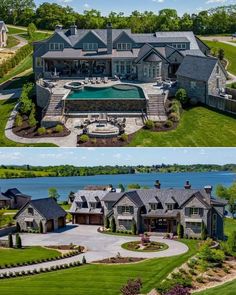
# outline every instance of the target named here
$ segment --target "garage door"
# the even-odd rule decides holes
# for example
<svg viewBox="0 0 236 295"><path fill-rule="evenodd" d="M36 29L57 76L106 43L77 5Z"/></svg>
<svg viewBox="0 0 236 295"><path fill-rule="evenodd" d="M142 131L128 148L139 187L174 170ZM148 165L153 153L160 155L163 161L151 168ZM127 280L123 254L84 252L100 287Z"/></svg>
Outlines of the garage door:
<svg viewBox="0 0 236 295"><path fill-rule="evenodd" d="M76 218L76 223L79 224L86 224L86 215L77 215Z"/></svg>
<svg viewBox="0 0 236 295"><path fill-rule="evenodd" d="M65 227L65 218L64 217L60 217L59 219L58 217L58 227L60 228Z"/></svg>
<svg viewBox="0 0 236 295"><path fill-rule="evenodd" d="M48 220L46 224L47 226L47 232L51 232L54 231L54 221L52 220Z"/></svg>
<svg viewBox="0 0 236 295"><path fill-rule="evenodd" d="M90 224L93 225L101 225L102 223L102 219L101 215L90 215Z"/></svg>

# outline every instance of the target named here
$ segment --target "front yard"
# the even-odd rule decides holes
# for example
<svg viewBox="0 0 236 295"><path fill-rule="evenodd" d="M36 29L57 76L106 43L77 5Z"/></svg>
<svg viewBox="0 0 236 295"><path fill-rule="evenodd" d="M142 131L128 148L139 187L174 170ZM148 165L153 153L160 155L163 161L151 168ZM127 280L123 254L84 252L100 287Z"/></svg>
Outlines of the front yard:
<svg viewBox="0 0 236 295"><path fill-rule="evenodd" d="M57 257L61 254L56 250L43 248L43 247L36 246L34 247L27 247L20 249L8 249L0 248L0 267L6 265L12 264L21 263L38 260Z"/></svg>
<svg viewBox="0 0 236 295"><path fill-rule="evenodd" d="M160 147L201 147L224 147L236 146L236 119L228 115L201 106L197 106L188 110L183 113L179 124L176 130L165 132L154 132L142 129L135 134L129 146Z"/></svg>
<svg viewBox="0 0 236 295"><path fill-rule="evenodd" d="M147 260L136 264L124 265L87 265L67 270L57 271L52 273L36 275L32 277L28 277L6 280L2 280L0 286L0 294L34 295L43 294L60 295L70 294L73 295L82 294L91 295L101 295L105 294L112 295L116 295L120 294L120 287L126 283L128 279L140 277L143 282L143 292L148 292L155 287L174 269L179 266L196 253L198 241L192 240L184 240L185 244L189 247L189 251L185 254L174 257Z"/></svg>

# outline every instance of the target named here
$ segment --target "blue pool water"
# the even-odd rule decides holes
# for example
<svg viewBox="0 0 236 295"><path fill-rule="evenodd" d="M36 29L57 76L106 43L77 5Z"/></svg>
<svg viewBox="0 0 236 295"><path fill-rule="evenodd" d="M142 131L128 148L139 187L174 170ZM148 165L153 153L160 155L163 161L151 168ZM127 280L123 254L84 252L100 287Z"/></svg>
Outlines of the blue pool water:
<svg viewBox="0 0 236 295"><path fill-rule="evenodd" d="M92 87L86 86L80 90L75 91L71 91L67 98L67 99L72 100L87 100L91 99L95 100L97 99L101 100L116 99L144 99L145 97L143 90L139 87L127 85L123 84L124 85L118 85L107 87L102 87L100 88L96 87Z"/></svg>

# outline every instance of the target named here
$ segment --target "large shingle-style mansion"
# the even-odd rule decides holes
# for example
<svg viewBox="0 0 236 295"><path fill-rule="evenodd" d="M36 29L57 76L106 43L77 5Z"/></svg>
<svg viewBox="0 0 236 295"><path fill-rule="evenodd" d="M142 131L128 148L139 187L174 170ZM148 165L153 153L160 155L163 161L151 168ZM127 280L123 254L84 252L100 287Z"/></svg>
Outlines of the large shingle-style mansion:
<svg viewBox="0 0 236 295"><path fill-rule="evenodd" d="M202 222L206 225L207 231L209 236L220 239L224 238L223 225L226 204L224 201L217 199L212 196L212 186L206 186L201 189L192 189L190 184L187 181L183 189L161 189L160 184L153 189L144 189L124 192L89 190L82 190L77 192L70 210L74 224L93 224L102 225L105 217L115 218L117 229L124 230L130 230L135 221L139 233L146 232L171 233L176 234L178 222L183 225L185 235L191 237L200 237Z"/></svg>
<svg viewBox="0 0 236 295"><path fill-rule="evenodd" d="M218 59L210 56L210 48L191 32L160 32L144 34L133 34L130 29L113 29L111 24L108 24L106 29L83 30L78 28L74 25L67 29L57 26L53 35L48 39L34 43L33 64L36 81L57 77L60 81L64 79L73 80L80 78L85 80L100 77L111 79L119 77L126 83L130 81L139 82L139 86L143 88L145 95L145 99L128 100L120 99L110 101L86 99L68 99L68 95L57 90L47 92L37 82L37 104L46 110L45 121L53 121L51 116L74 115L81 113L113 113L146 114L154 117L165 115L163 97L161 97L162 92L152 85L158 83L175 88L166 92L173 96L178 88L185 88L189 97L195 101L207 104L222 109L226 108L218 101L219 94L225 89L227 74ZM148 88L143 87L144 83L150 83ZM56 86L63 88L62 83Z"/></svg>
<svg viewBox="0 0 236 295"><path fill-rule="evenodd" d="M7 44L7 34L8 30L6 25L5 25L4 21L0 20L0 48L3 47L5 47Z"/></svg>

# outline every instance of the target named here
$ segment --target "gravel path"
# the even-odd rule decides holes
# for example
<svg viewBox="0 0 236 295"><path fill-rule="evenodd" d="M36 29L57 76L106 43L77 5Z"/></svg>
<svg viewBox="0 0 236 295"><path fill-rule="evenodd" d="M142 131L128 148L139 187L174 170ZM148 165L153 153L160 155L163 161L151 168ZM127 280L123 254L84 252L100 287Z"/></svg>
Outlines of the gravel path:
<svg viewBox="0 0 236 295"><path fill-rule="evenodd" d="M80 261L84 255L88 263L116 256L119 252L122 257L153 258L168 257L182 254L188 252L188 247L183 243L173 240L168 240L161 238L163 237L152 236L150 240L161 242L167 244L169 248L159 252L146 252L148 253L141 252L129 251L121 248L121 245L126 242L140 240L140 237L118 236L104 234L97 232L97 226L92 226L82 225L78 226L68 225L66 230L58 232L45 234L21 234L22 242L24 246L44 246L66 244L66 245L71 243L84 246L87 248L87 252L73 257L61 260L42 263L37 265L24 266L5 270L0 270L0 274L7 271L8 272L25 270L23 271L38 269L78 261Z"/></svg>

